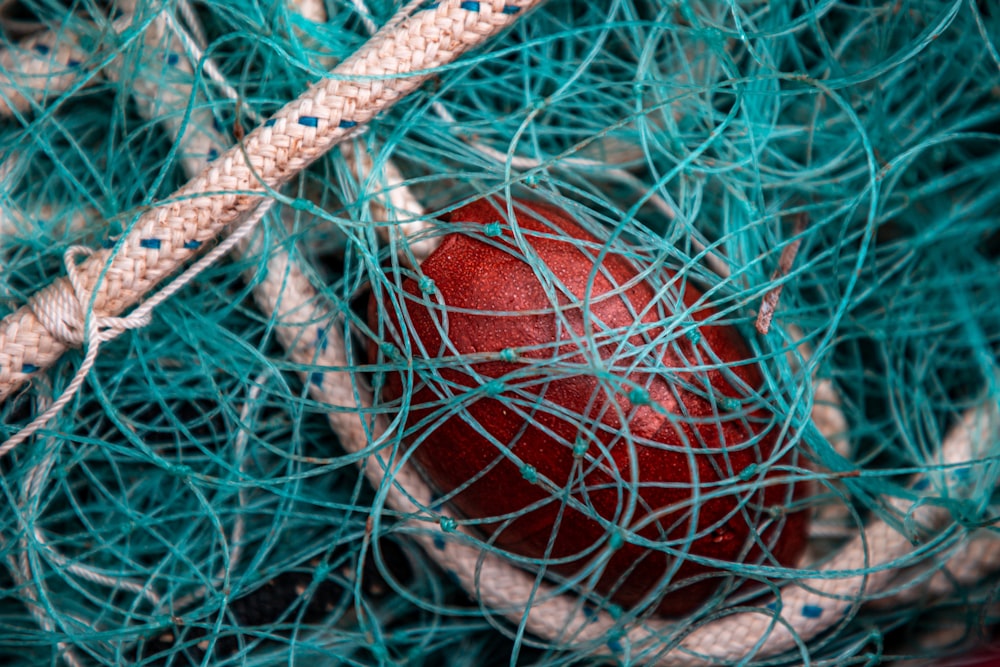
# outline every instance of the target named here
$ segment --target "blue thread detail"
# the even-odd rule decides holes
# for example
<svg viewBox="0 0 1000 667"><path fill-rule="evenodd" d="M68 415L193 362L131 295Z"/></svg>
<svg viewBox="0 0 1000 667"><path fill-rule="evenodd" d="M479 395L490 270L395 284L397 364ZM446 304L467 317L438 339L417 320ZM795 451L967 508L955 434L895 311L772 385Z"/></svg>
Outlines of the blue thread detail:
<svg viewBox="0 0 1000 667"><path fill-rule="evenodd" d="M622 646L619 640L614 639L607 641L607 646L610 651L617 654L622 652Z"/></svg>
<svg viewBox="0 0 1000 667"><path fill-rule="evenodd" d="M963 468L958 468L953 471L953 475L954 479L961 482L965 482L969 480L971 476L971 469L968 467L961 467Z"/></svg>
<svg viewBox="0 0 1000 667"><path fill-rule="evenodd" d="M171 66L176 66L179 61L179 55L175 53L170 53L167 58L167 64Z"/></svg>
<svg viewBox="0 0 1000 667"><path fill-rule="evenodd" d="M419 11L423 11L433 9L438 7L440 3L436 0L432 0L424 3L419 9Z"/></svg>
<svg viewBox="0 0 1000 667"><path fill-rule="evenodd" d="M185 249L192 250L198 249L202 244L202 242L197 240L190 240L185 242L183 246Z"/></svg>
<svg viewBox="0 0 1000 667"><path fill-rule="evenodd" d="M217 159L219 155L218 151L214 148L209 150L207 157L208 157L208 161L211 162Z"/></svg>
<svg viewBox="0 0 1000 667"><path fill-rule="evenodd" d="M439 512L443 504L442 497L436 494L432 494L430 509L434 512Z"/></svg>
<svg viewBox="0 0 1000 667"><path fill-rule="evenodd" d="M520 12L522 8L520 6L510 5L505 5L502 10L502 13L506 15L514 15Z"/></svg>
<svg viewBox="0 0 1000 667"><path fill-rule="evenodd" d="M929 478L923 477L918 480L912 487L914 491L920 492L928 490L931 485Z"/></svg>
<svg viewBox="0 0 1000 667"><path fill-rule="evenodd" d="M435 547L439 550L443 551L445 548L445 540L441 534L435 534L433 538L433 543Z"/></svg>
<svg viewBox="0 0 1000 667"><path fill-rule="evenodd" d="M484 232L486 236L492 238L497 237L502 235L502 227L500 221L494 221L484 226Z"/></svg>
<svg viewBox="0 0 1000 667"><path fill-rule="evenodd" d="M537 472L534 466L529 464L525 464L521 469L521 474L524 479L530 483L533 484L537 482Z"/></svg>
<svg viewBox="0 0 1000 667"><path fill-rule="evenodd" d="M453 532L457 529L458 525L456 520L452 517L442 516L439 523L442 531L449 533Z"/></svg>
<svg viewBox="0 0 1000 667"><path fill-rule="evenodd" d="M161 239L150 238L152 239L140 239L139 246L146 249L156 250L160 249L161 245Z"/></svg>
<svg viewBox="0 0 1000 667"><path fill-rule="evenodd" d="M311 116L303 116L298 119L298 123L303 126L308 127L314 128L318 126L318 118Z"/></svg>
<svg viewBox="0 0 1000 667"><path fill-rule="evenodd" d="M777 611L778 609L778 603L777 601L773 601L764 606L766 607L765 608L771 611Z"/></svg>
<svg viewBox="0 0 1000 667"><path fill-rule="evenodd" d="M34 46L34 50L40 54L45 55L50 54L50 48L48 45L41 43L36 43Z"/></svg>
<svg viewBox="0 0 1000 667"><path fill-rule="evenodd" d="M68 60L67 59L66 65L70 68L74 68L78 67L82 64L80 60L72 58Z"/></svg>
<svg viewBox="0 0 1000 667"><path fill-rule="evenodd" d="M322 351L326 351L328 344L328 334L327 330L323 327L317 327L316 341L315 345L318 350Z"/></svg>
<svg viewBox="0 0 1000 667"><path fill-rule="evenodd" d="M434 280L426 276L422 276L418 282L418 286L421 292L425 294L429 294L435 292L435 284Z"/></svg>
<svg viewBox="0 0 1000 667"><path fill-rule="evenodd" d="M501 361L508 363L514 363L517 359L518 355L515 349L511 348L505 348L499 353L499 357Z"/></svg>
<svg viewBox="0 0 1000 667"><path fill-rule="evenodd" d="M685 332L685 336L690 342L694 344L698 344L701 340L702 336L701 332L697 328L693 328Z"/></svg>
<svg viewBox="0 0 1000 667"><path fill-rule="evenodd" d="M349 129L357 126L357 121L345 120L342 119L339 123L339 127L342 129Z"/></svg>
<svg viewBox="0 0 1000 667"><path fill-rule="evenodd" d="M276 124L276 120L275 118L271 118L266 120L263 124L264 127L272 127Z"/></svg>
<svg viewBox="0 0 1000 667"><path fill-rule="evenodd" d="M24 363L22 366L22 372L28 374L36 372L40 368L34 364L28 363Z"/></svg>
<svg viewBox="0 0 1000 667"><path fill-rule="evenodd" d="M104 249L109 249L113 248L117 240L111 237L107 237L102 240L101 244Z"/></svg>
<svg viewBox="0 0 1000 667"><path fill-rule="evenodd" d="M804 605L801 611L802 615L807 618L814 619L819 618L823 613L823 608L815 605Z"/></svg>
<svg viewBox="0 0 1000 667"><path fill-rule="evenodd" d="M472 12L480 12L480 2L472 0L464 0L460 5L461 9Z"/></svg>
<svg viewBox="0 0 1000 667"><path fill-rule="evenodd" d="M315 372L310 373L310 382L318 387L322 386L324 379L324 373L317 371L313 371Z"/></svg>
<svg viewBox="0 0 1000 667"><path fill-rule="evenodd" d="M597 608L591 604L585 603L582 609L584 615L588 622L592 623L596 622L599 618L599 614Z"/></svg>
<svg viewBox="0 0 1000 667"><path fill-rule="evenodd" d="M585 455L589 448L589 441L583 438L578 437L575 442L573 448L573 453L575 457L581 458Z"/></svg>

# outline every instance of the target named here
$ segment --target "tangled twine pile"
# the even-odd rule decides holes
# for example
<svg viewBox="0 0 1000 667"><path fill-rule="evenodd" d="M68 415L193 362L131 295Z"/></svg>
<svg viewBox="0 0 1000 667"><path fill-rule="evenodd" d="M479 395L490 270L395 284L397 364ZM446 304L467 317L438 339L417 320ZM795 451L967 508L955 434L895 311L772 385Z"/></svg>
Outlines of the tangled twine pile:
<svg viewBox="0 0 1000 667"><path fill-rule="evenodd" d="M1000 291L1000 12L988 2L923 0L885 5L874 2L546 2L315 3L189 2L54 3L0 2L6 46L0 57L0 370L3 511L0 526L0 662L7 664L427 664L859 664L943 660L987 641L997 621L998 514ZM385 372L416 372L406 359L370 363L366 349L384 342L364 314L372 285L393 292L452 227L438 221L444 213L483 195L530 197L560 205L640 264L668 264L705 287L722 320L740 328L764 369L767 396L800 460L787 474L811 483L812 536L805 560L794 569L730 563L730 575L766 581L774 595L711 599L688 618L668 619L587 598L583 577L559 581L539 575L541 560L515 565L436 498L408 461L399 409L371 392Z"/></svg>

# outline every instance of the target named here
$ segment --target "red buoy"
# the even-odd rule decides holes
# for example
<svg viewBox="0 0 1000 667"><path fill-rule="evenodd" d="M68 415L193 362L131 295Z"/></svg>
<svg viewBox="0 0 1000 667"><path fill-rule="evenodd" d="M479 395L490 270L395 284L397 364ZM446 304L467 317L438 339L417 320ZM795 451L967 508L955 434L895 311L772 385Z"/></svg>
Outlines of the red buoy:
<svg viewBox="0 0 1000 667"><path fill-rule="evenodd" d="M469 227L448 236L420 267L422 278L405 278L398 303L383 312L384 337L397 353L386 356L384 343L369 346L373 363L411 356L383 378L382 402L401 401L408 367L415 369L403 437L428 482L496 548L546 562L546 572L572 577L592 565L578 587L630 608L650 601L659 614L674 615L692 611L732 580L725 563L794 564L806 545L806 513L783 511L798 495L796 486L766 468L778 441L779 424L759 394L763 377L744 340L733 326L708 322L717 314L697 288L664 269L650 282L622 254L602 253L602 244L561 209L535 203L515 202L516 225L507 224L498 201L482 199L452 213L448 221ZM378 331L379 313L373 294L369 314L373 330ZM669 576L669 589L655 600L650 596ZM518 249L514 228L523 239L527 252ZM694 558L721 560L717 567Z"/></svg>

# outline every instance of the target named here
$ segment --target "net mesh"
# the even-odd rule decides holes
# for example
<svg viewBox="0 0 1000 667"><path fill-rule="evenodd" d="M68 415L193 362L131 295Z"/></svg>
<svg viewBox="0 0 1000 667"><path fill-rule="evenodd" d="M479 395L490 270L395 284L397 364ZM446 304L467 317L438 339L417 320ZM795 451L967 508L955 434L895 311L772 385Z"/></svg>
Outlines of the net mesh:
<svg viewBox="0 0 1000 667"><path fill-rule="evenodd" d="M468 221L441 222L456 207L488 195L557 205L667 293L667 266L704 290L719 322L739 330L764 374L759 396L779 417L785 475L811 483L809 497L796 501L814 515L806 560L793 568L756 561L717 564L725 573L778 586L815 577L822 563L875 519L920 536L915 517L893 501L915 499L914 476L959 470L969 480L958 494L936 477L923 502L947 510L943 527L889 567L898 574L885 591L854 594L830 631L778 656L754 661L845 665L954 659L991 640L998 614L995 562L1000 442L996 425L975 443L974 462L955 468L941 458L942 441L967 410L997 404L1000 294L1000 11L987 1L582 3L550 0L491 43L438 72L428 84L280 189L249 250L213 265L157 310L151 324L105 344L80 393L37 435L0 460L4 508L0 515L0 662L7 664L277 664L550 665L627 663L634 658L618 633L574 649L572 637L543 638L475 599L414 538L446 525L434 502L404 512L386 503L394 469L374 488L362 468L376 450L403 455L421 429L406 424L407 404L377 396L371 408L318 401L310 386L342 370L359 397L394 373L418 384L456 369L475 372L485 358L469 354L402 361L383 346L389 329L410 317L401 307L405 278L420 279L418 241L436 242ZM67 247L114 243L143 210L187 181L186 163L217 157L191 137L212 132L231 144L357 48L400 8L393 2L310 3L224 2L126 4L21 0L0 3L6 42L0 73L0 317L14 311L64 268ZM289 356L279 313L258 308L253 295L284 252L318 290L312 301L334 313L298 327L299 335L347 341L345 367L310 364ZM82 360L75 350L0 406L0 438L11 436L62 393ZM551 558L514 555L516 561L611 614L622 631L654 614L650 607L622 608L589 589L594 572L551 573ZM735 604L764 605L768 599L719 591L663 635L666 645ZM360 450L339 441L329 415L383 417L392 427ZM192 51L167 48L158 17L173 16L202 51L188 76L175 69ZM459 411L485 389L456 384L429 420ZM157 95L185 75L194 83L185 105L163 105ZM754 317L781 286L769 333L755 333ZM556 278L523 241L518 248L542 283ZM509 552L483 534L456 535L488 553ZM388 294L373 321L366 312L373 284ZM845 420L813 421L833 395ZM967 572L946 566L953 555L981 553ZM518 395L525 408L554 409L539 392ZM417 231L408 242L395 233L401 221ZM685 543L649 547L688 553Z"/></svg>

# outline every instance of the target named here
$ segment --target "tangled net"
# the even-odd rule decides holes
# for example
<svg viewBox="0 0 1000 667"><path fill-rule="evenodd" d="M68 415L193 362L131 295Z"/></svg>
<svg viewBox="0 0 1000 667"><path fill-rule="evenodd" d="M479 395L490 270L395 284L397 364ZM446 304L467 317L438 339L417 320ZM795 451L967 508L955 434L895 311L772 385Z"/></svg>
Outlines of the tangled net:
<svg viewBox="0 0 1000 667"><path fill-rule="evenodd" d="M996 359L1000 342L1000 186L1000 12L987 1L643 3L550 2L510 20L514 27L459 60L430 69L431 81L386 111L285 183L264 187L257 228L236 222L235 253L206 266L159 303L147 324L63 355L0 404L6 441L64 396L70 400L47 424L0 459L5 506L0 519L0 662L7 664L304 664L549 665L642 663L861 664L947 661L991 640L998 619L997 530L1000 448ZM814 514L809 551L799 567L723 566L734 577L763 580L788 601L800 593L837 603L785 609L768 597L718 595L686 618L670 619L585 598L585 577L544 578L544 559L509 559L434 498L408 461L399 406L370 396L376 378L412 367L389 356L371 364L366 349L384 340L365 315L372 284L394 293L440 239L461 227L438 222L447 211L486 195L533 198L563 207L640 265L669 264L706 288L721 321L740 328L764 371L766 396L786 432L781 447L800 453L786 473L814 489L802 505ZM117 252L142 216L171 198L180 187L317 80L363 48L377 27L398 25L395 3L246 2L74 3L0 2L7 47L0 55L0 316L9 317L67 268L67 250L79 245ZM405 11L478 11L494 3L424 3ZM764 624L760 634L715 634L728 621L745 628L748 614ZM90 350L97 354L78 392L65 393ZM859 543L862 561L840 568L841 554ZM768 333L754 333L756 316L774 310ZM706 654L700 636L716 648L732 640L733 653ZM873 556L890 541L898 547L885 562ZM446 363L465 369L480 359L453 357Z"/></svg>

